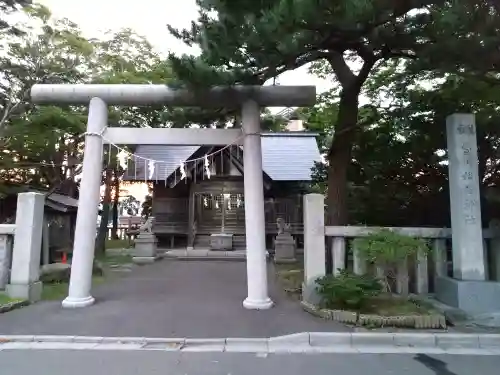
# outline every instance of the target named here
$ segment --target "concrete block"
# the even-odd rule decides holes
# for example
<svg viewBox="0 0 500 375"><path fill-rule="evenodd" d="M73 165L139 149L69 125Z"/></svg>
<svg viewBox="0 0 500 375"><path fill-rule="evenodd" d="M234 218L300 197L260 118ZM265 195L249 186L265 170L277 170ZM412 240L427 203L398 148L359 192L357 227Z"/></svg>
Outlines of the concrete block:
<svg viewBox="0 0 500 375"><path fill-rule="evenodd" d="M0 350L23 349L30 349L31 344L34 344L31 342L6 342L8 343L0 344Z"/></svg>
<svg viewBox="0 0 500 375"><path fill-rule="evenodd" d="M311 346L311 348L310 352L313 353L321 354L334 353L351 353L358 354L360 349L356 348L355 348L350 345L338 345L336 346Z"/></svg>
<svg viewBox="0 0 500 375"><path fill-rule="evenodd" d="M145 342L150 343L164 343L169 344L174 343L184 345L186 340L185 338L145 338Z"/></svg>
<svg viewBox="0 0 500 375"><path fill-rule="evenodd" d="M440 301L450 306L461 309L466 313L471 315L495 312L500 311L500 282L488 281L460 280L447 277L436 277L436 298Z"/></svg>
<svg viewBox="0 0 500 375"><path fill-rule="evenodd" d="M31 302L38 302L41 298L43 285L41 281L32 282L27 284L8 284L6 288L7 295L11 298L15 298L27 300Z"/></svg>
<svg viewBox="0 0 500 375"><path fill-rule="evenodd" d="M56 342L34 342L29 344L29 349L35 350L39 349L50 350L83 350L88 349L86 350L92 349L99 344L91 343L78 343Z"/></svg>
<svg viewBox="0 0 500 375"><path fill-rule="evenodd" d="M139 343L143 344L147 342L145 337L103 337L102 341L100 341L104 344L113 343L120 344Z"/></svg>
<svg viewBox="0 0 500 375"><path fill-rule="evenodd" d="M75 336L52 335L37 335L39 336L34 336L33 342L37 342L56 343L71 343L75 340L74 339Z"/></svg>
<svg viewBox="0 0 500 375"><path fill-rule="evenodd" d="M216 234L211 234L210 241L210 248L213 250L218 250L222 251L227 250L232 250L233 248L233 236L232 234L222 233L218 233Z"/></svg>
<svg viewBox="0 0 500 375"><path fill-rule="evenodd" d="M310 348L310 340L308 332L303 332L294 334L275 337L270 338L268 342L268 346L269 352L285 352L296 351L300 349L305 347Z"/></svg>
<svg viewBox="0 0 500 375"><path fill-rule="evenodd" d="M394 345L398 347L433 348L436 346L436 339L433 334L423 333L397 333L393 335L394 339Z"/></svg>
<svg viewBox="0 0 500 375"><path fill-rule="evenodd" d="M228 352L257 353L261 352L264 353L268 352L268 339L256 338L227 338L226 340L225 351Z"/></svg>
<svg viewBox="0 0 500 375"><path fill-rule="evenodd" d="M91 349L96 350L140 350L143 346L143 344L133 343L122 344L118 343L103 343L105 342L97 344Z"/></svg>
<svg viewBox="0 0 500 375"><path fill-rule="evenodd" d="M445 350L450 348L477 349L479 348L479 336L476 334L445 333L444 333L440 334L435 334L437 347Z"/></svg>
<svg viewBox="0 0 500 375"><path fill-rule="evenodd" d="M33 342L34 340L34 336L32 335L0 335L0 342Z"/></svg>
<svg viewBox="0 0 500 375"><path fill-rule="evenodd" d="M307 303L316 306L321 302L321 298L317 292L316 288L317 286L316 282L313 280L308 281L310 282L306 282L302 283L302 300Z"/></svg>
<svg viewBox="0 0 500 375"><path fill-rule="evenodd" d="M369 333L357 332L352 334L352 347L365 346L394 346L394 334L388 333Z"/></svg>
<svg viewBox="0 0 500 375"><path fill-rule="evenodd" d="M143 347L143 349L151 350L174 351L180 351L185 344L185 338L171 338L173 339L165 338L145 338L146 343Z"/></svg>
<svg viewBox="0 0 500 375"><path fill-rule="evenodd" d="M500 349L500 334L482 334L478 336L479 340L479 344L480 348L484 348L488 349L489 348Z"/></svg>
<svg viewBox="0 0 500 375"><path fill-rule="evenodd" d="M158 260L158 257L149 257L134 256L132 259L133 263L141 265L144 264L151 264Z"/></svg>
<svg viewBox="0 0 500 375"><path fill-rule="evenodd" d="M181 349L181 351L192 352L223 352L225 347L225 339L216 338L214 339L186 339L185 344Z"/></svg>
<svg viewBox="0 0 500 375"><path fill-rule="evenodd" d="M103 337L93 336L76 336L73 338L73 342L76 343L93 343L97 344L102 342L104 338Z"/></svg>
<svg viewBox="0 0 500 375"><path fill-rule="evenodd" d="M351 337L351 333L329 332L310 332L310 345L314 347L351 346L352 342Z"/></svg>

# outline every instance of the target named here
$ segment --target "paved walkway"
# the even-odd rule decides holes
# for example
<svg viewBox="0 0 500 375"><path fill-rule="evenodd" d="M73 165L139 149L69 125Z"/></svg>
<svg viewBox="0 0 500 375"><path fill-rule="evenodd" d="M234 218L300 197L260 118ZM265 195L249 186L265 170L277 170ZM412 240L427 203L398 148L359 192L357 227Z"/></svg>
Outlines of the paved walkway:
<svg viewBox="0 0 500 375"><path fill-rule="evenodd" d="M31 306L0 315L0 334L59 335L166 337L267 337L307 331L350 331L346 326L308 315L275 284L274 273L269 272L270 295L277 305L268 311L250 311L243 308L242 302L246 295L246 266L245 262L203 261L182 261L164 260L152 265L138 267L126 276L96 287L93 294L98 303L88 308L73 310L62 309L60 302L41 302Z"/></svg>

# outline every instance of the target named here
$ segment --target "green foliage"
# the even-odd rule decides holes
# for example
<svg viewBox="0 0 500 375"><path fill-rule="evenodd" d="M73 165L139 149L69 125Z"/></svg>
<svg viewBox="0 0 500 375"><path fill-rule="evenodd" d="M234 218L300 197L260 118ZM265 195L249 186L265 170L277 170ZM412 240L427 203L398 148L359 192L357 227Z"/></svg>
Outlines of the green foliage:
<svg viewBox="0 0 500 375"><path fill-rule="evenodd" d="M367 275L356 275L346 270L341 270L337 276L332 275L328 275L321 277L316 280L317 286L317 291L321 298L321 304L327 308L331 308L348 309L358 311L367 305L373 297L377 296L382 292L382 287L379 281L374 278Z"/></svg>
<svg viewBox="0 0 500 375"><path fill-rule="evenodd" d="M87 108L77 106L34 106L29 99L29 92L33 84L40 83L167 83L171 77L171 68L144 38L127 29L108 34L99 40L85 38L76 24L69 20L54 18L49 9L37 4L24 9L24 14L14 26L24 32L1 40L0 73L0 151L2 155L0 162L0 192L11 190L10 186L28 185L32 188L47 189L59 186L68 180L75 182L75 177L80 174L83 149L83 139L81 135L85 130L87 119ZM110 108L109 121L114 126L164 126L171 116L163 106Z"/></svg>
<svg viewBox="0 0 500 375"><path fill-rule="evenodd" d="M359 237L353 240L353 248L357 249L362 257L364 257L368 262L389 267L393 267L420 252L429 253L429 247L427 243L424 239L407 236L388 229L382 229L372 233L365 237Z"/></svg>
<svg viewBox="0 0 500 375"><path fill-rule="evenodd" d="M0 0L0 18L0 36L1 37L4 35L8 36L9 35L22 35L22 30L21 30L14 26L14 28L6 19L2 18L12 13L19 11L20 7L24 7L29 5L33 2L30 0Z"/></svg>
<svg viewBox="0 0 500 375"><path fill-rule="evenodd" d="M491 79L497 79L500 18L497 3L488 0L476 1L463 0L383 1L269 0L263 1L199 0L199 17L189 30L170 29L171 33L188 44L200 46L201 56L170 57L172 64L181 81L195 87L215 84L240 83L260 84L284 72L311 63L314 72L337 83L329 105L316 107L308 115L312 127L324 131L319 144L329 155L332 189L328 189L330 216L337 225L347 224L346 204L350 199L356 202L351 216L355 222L371 222L379 220L385 222L443 222L446 217L429 215L429 207L439 207L441 213L446 211L442 157L435 154L437 147L443 147L443 138L430 136L443 128L427 111L441 112L437 104L431 102L432 108L418 113L397 108L418 105L418 100L404 93L415 88L410 81L422 72L449 72ZM379 94L374 108L359 106L359 95L364 92L369 96L373 93ZM432 129L418 130L415 118L421 123L432 124ZM317 181L315 189L323 192L325 184ZM399 64L402 60L410 61L401 71ZM383 90L384 84L390 84L390 90ZM318 171L320 176L326 177L325 171Z"/></svg>

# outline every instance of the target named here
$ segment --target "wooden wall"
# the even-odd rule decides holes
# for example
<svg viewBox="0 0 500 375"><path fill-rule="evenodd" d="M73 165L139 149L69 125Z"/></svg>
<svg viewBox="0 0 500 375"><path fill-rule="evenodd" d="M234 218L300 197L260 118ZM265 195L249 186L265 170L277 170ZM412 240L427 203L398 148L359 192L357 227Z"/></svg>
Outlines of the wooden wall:
<svg viewBox="0 0 500 375"><path fill-rule="evenodd" d="M190 181L187 181L187 183L181 182L172 188L165 187L164 183L155 183L153 186L153 200L152 213L155 218L153 232L160 234L188 234L188 208Z"/></svg>
<svg viewBox="0 0 500 375"><path fill-rule="evenodd" d="M219 210L214 207L214 198L210 199L209 195L228 194L243 194L244 190L242 177L231 176L233 177L215 178L205 180L182 182L173 188L166 187L162 182L153 185L153 214L155 218L154 232L158 234L169 234L188 235L190 228L190 209L193 215L192 220L197 222L197 234L210 234L220 229L222 222L222 209L223 201L218 202ZM277 220L279 216L292 225L292 233L299 234L303 233L302 195L294 193L289 195L283 194L278 197L270 197L271 190L265 196L265 209L266 231L269 235L277 233ZM226 230L235 234L245 234L244 207L232 206L231 210L226 211L224 215L224 222ZM201 206L205 197L209 200L210 208L205 211ZM191 207L189 201L190 195L194 201Z"/></svg>

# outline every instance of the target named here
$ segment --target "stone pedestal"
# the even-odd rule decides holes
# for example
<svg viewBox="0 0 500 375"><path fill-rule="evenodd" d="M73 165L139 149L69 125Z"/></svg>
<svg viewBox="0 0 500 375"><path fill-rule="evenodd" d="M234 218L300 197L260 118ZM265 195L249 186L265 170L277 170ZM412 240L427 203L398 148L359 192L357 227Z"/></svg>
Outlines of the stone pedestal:
<svg viewBox="0 0 500 375"><path fill-rule="evenodd" d="M157 245L158 241L156 237L153 233L140 233L135 240L135 247L132 253L133 257L132 259L134 263L139 264L145 264L152 263L158 259L157 249Z"/></svg>
<svg viewBox="0 0 500 375"><path fill-rule="evenodd" d="M500 282L468 280L459 280L447 277L436 277L436 296L438 300L450 306L461 309L467 314L474 315L488 313L498 313L500 310Z"/></svg>
<svg viewBox="0 0 500 375"><path fill-rule="evenodd" d="M213 250L224 251L228 251L233 250L233 235L231 234L220 233L216 234L212 234L210 240L210 249Z"/></svg>
<svg viewBox="0 0 500 375"><path fill-rule="evenodd" d="M291 234L287 233L283 233L276 236L275 241L275 250L274 259L275 263L292 263L296 262L296 247L295 240Z"/></svg>

